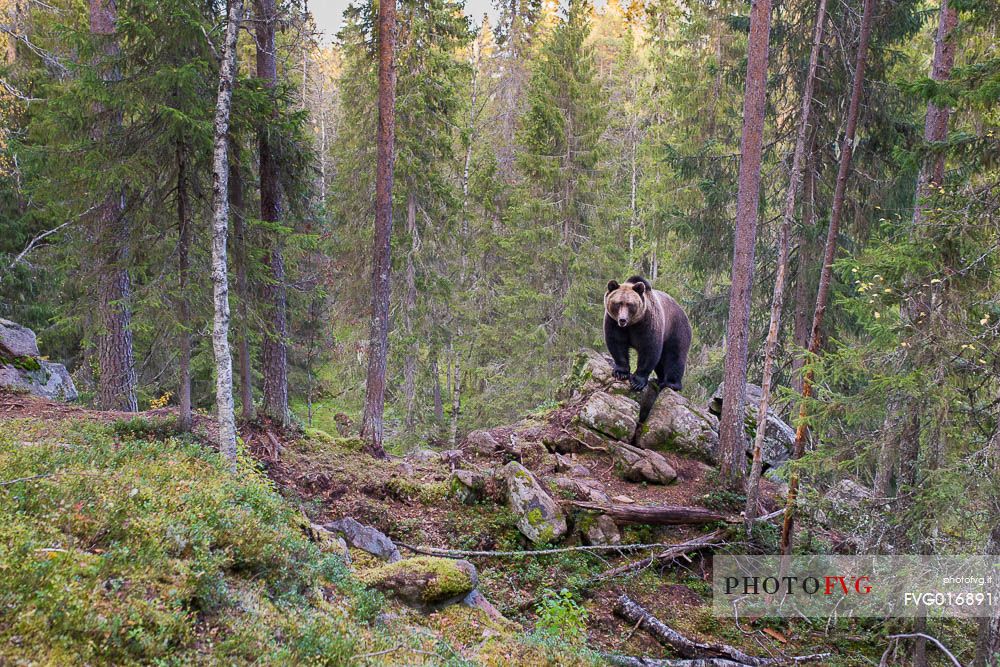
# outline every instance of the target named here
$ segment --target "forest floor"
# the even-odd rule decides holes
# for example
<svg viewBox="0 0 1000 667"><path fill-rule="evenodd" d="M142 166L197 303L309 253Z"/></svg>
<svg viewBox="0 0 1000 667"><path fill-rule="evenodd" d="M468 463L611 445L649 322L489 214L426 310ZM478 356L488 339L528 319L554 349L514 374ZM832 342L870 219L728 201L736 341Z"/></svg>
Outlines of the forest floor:
<svg viewBox="0 0 1000 667"><path fill-rule="evenodd" d="M145 662L171 654L175 662L241 662L243 652L264 664L295 664L312 651L324 652L328 664L601 664L600 653L661 658L672 655L648 634L614 615L614 601L624 593L689 638L730 644L761 658L831 652L824 665L877 665L890 624L846 619L833 622L779 619L723 619L711 615L711 560L698 556L594 583L600 573L650 554L574 551L545 555L471 557L479 572L479 590L508 620L505 624L458 605L426 615L368 593L357 583L335 585L342 608L351 610L330 627L322 624L322 605L303 601L308 582L299 584L296 593L274 592L319 567L288 531L304 513L314 525L349 516L392 537L407 558L409 547L509 551L530 550L494 483L481 501L468 506L454 497L450 481L453 465L427 449L381 462L358 450L357 441L315 430L279 435L264 422L243 427L241 434L258 472L229 482L207 444L212 419L197 415L192 436L175 437L171 408L135 414L96 411L24 395L0 393L0 462L8 480L42 474L44 480L0 486L0 514L11 542L0 555L0 571L29 552L78 553L95 561L74 574L75 586L103 591L83 613L121 621L82 629L66 618L48 624L49 633L60 627L59 649L28 656L54 639L22 620L26 616L44 617L68 602L51 590L53 608L26 593L43 590L52 572L42 569L0 588L0 600L21 613L22 622L0 621L0 662L57 663L69 655L82 661ZM173 500L174 488L190 488L196 479L215 480L237 499L276 488L281 497L240 511L239 517L200 527L187 526L184 534L206 532L230 546L221 562L215 545L197 558L189 550L159 552L162 533L150 532L148 544L120 551L133 538L108 521L124 516L118 510L83 520L88 508L99 506L123 484L150 496L149 516L125 518L126 525L186 520L186 513L225 516L232 501L212 495L192 506L187 496ZM601 451L572 455L621 502L693 506L738 513L734 499L718 491L713 469L698 461L666 455L679 474L677 484L658 486L623 482ZM110 555L132 559L137 549L153 549L150 566L179 568L178 558L215 566L219 591L206 596L196 576L189 597L176 609L161 581L166 575L132 574L152 578L139 598L121 593L115 602L102 593L110 581L129 580ZM677 543L717 527L625 526L622 543ZM77 466L81 476L106 466L140 480L110 484L104 491L59 472ZM287 616L287 605L296 605L300 628L291 630L260 609L273 606ZM503 463L466 452L462 467L487 470ZM378 564L373 556L351 548L352 568L357 573ZM330 647L313 636L321 630L350 636L350 645ZM725 548L737 552L750 548L734 529ZM252 633L232 610L256 614ZM140 631L141 642L116 640L115 633ZM77 642L87 642L109 653L87 653ZM777 529L764 525L761 539L774 539ZM773 486L766 487L767 504L777 507ZM263 585L248 604L246 588ZM542 478L548 471L537 464L532 470ZM274 523L278 504L285 522ZM247 533L238 538L228 535L233 528Z"/></svg>

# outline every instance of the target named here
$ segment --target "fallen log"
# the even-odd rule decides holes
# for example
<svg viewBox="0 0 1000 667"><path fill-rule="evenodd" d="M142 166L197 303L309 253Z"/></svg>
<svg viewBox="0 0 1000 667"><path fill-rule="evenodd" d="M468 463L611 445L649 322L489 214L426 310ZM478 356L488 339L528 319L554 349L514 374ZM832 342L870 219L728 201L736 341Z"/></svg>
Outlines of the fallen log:
<svg viewBox="0 0 1000 667"><path fill-rule="evenodd" d="M754 657L730 645L693 641L671 628L651 614L644 608L626 595L622 595L617 600L614 607L614 613L628 622L646 631L662 644L671 648L684 658L695 659L722 659L738 665L750 667L763 667L772 665L795 664L822 660L829 656L829 653L804 656L772 658ZM718 662L714 665L728 665Z"/></svg>
<svg viewBox="0 0 1000 667"><path fill-rule="evenodd" d="M656 563L672 561L698 551L716 547L722 544L722 540L726 532L723 528L712 532L672 546L657 554L608 570L594 577L594 581L604 580L646 568Z"/></svg>
<svg viewBox="0 0 1000 667"><path fill-rule="evenodd" d="M702 508L668 505L658 505L650 506L626 504L606 504L581 501L571 501L572 505L581 508L602 513L621 523L635 523L655 525L702 525L717 522L737 523L739 520L712 510Z"/></svg>
<svg viewBox="0 0 1000 667"><path fill-rule="evenodd" d="M659 659L609 654L602 654L603 658L610 664L620 667L747 667L741 663L726 659L718 658L690 659Z"/></svg>

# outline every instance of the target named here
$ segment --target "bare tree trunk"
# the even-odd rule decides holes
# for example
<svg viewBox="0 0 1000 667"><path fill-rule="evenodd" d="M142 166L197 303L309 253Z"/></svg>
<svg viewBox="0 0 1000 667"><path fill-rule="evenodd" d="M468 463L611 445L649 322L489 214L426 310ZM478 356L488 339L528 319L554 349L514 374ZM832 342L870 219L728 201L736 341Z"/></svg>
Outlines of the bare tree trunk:
<svg viewBox="0 0 1000 667"><path fill-rule="evenodd" d="M239 148L231 139L229 144L232 157L229 164L229 200L232 211L234 230L235 255L234 260L236 293L238 298L238 313L236 331L238 360L240 377L241 417L245 421L252 421L255 416L253 393L252 361L249 334L250 325L249 316L249 305L252 295L248 274L247 230L246 226L243 187L243 178L240 167Z"/></svg>
<svg viewBox="0 0 1000 667"><path fill-rule="evenodd" d="M176 151L177 157L177 187L178 241L178 278L179 288L178 315L180 332L179 341L179 429L184 432L190 431L192 422L191 385L191 332L190 305L188 297L189 287L189 254L191 243L191 233L187 195L186 160L182 144L178 143Z"/></svg>
<svg viewBox="0 0 1000 667"><path fill-rule="evenodd" d="M434 414L439 434L444 421L443 401L437 352L434 352L431 361L431 371L433 378L433 396Z"/></svg>
<svg viewBox="0 0 1000 667"><path fill-rule="evenodd" d="M367 442L367 450L376 458L386 458L383 442L383 421L388 341L391 261L392 189L394 162L394 111L396 75L394 59L395 25L396 13L395 0L380 0L378 15L379 62L378 73L379 78L376 183L376 202L372 281L372 312L365 404L360 436Z"/></svg>
<svg viewBox="0 0 1000 667"><path fill-rule="evenodd" d="M827 306L832 278L832 266L835 256L839 226L844 204L847 180L850 172L870 39L876 0L865 0L850 101L847 116L845 134L841 147L840 160L824 254L811 328L808 350L809 354L816 354L820 347L822 324ZM787 557L791 554L795 504L798 492L799 476L797 468L792 465L781 538L781 554ZM807 433L808 402L812 395L813 374L808 370L803 377L799 420L792 454L794 460L800 458L804 452Z"/></svg>
<svg viewBox="0 0 1000 667"><path fill-rule="evenodd" d="M137 411L136 377L131 326L131 282L127 267L129 255L129 224L125 214L124 192L117 189L106 194L104 200L95 210L93 218L96 286L100 330L97 339L99 373L97 391L97 403L103 410ZM89 22L91 34L103 40L103 62L98 63L101 78L108 83L120 82L121 74L112 61L120 53L116 35L117 8L114 0L89 0ZM106 141L113 128L122 122L121 112L114 112L107 121L98 120L92 130L91 138L96 142ZM98 105L95 115L98 119L107 112Z"/></svg>
<svg viewBox="0 0 1000 667"><path fill-rule="evenodd" d="M236 43L243 12L243 0L230 0L220 74L214 122L213 173L212 271L214 316L212 339L216 366L216 399L219 428L218 436L220 453L228 460L231 472L236 473L237 454L232 384L232 361L228 337L230 314L227 263L228 208L228 135L233 86L236 69Z"/></svg>
<svg viewBox="0 0 1000 667"><path fill-rule="evenodd" d="M720 474L725 484L733 489L743 489L746 459L744 432L745 395L748 347L748 330L753 278L755 246L757 229L762 146L766 94L771 0L752 0L751 16L741 153L728 325L724 391L720 429Z"/></svg>
<svg viewBox="0 0 1000 667"><path fill-rule="evenodd" d="M979 628L973 667L1000 667L1000 612L995 604L993 616L979 619ZM993 526L986 549L986 554L1000 557L1000 521ZM996 463L1000 464L1000 450L995 459ZM992 591L995 596L998 591L995 583ZM995 440L1000 444L1000 437L994 436ZM1000 520L1000 518L994 514L994 520ZM998 510L994 505L994 513Z"/></svg>
<svg viewBox="0 0 1000 667"><path fill-rule="evenodd" d="M287 294L281 232L272 232L269 260L271 275L265 290L266 322L262 347L263 377L263 412L280 426L286 426L289 420L287 374ZM260 203L262 220L272 223L281 223L283 216L278 156L269 134L272 128L265 126L258 129L260 164ZM275 37L277 10L275 0L255 0L256 52L257 75L264 83L266 89L274 91L278 85Z"/></svg>
<svg viewBox="0 0 1000 667"><path fill-rule="evenodd" d="M792 363L792 386L796 393L802 393L802 369L804 365L804 358L802 351L808 346L809 330L812 308L809 286L809 271L812 261L812 244L811 233L816 223L815 191L816 187L815 160L815 137L814 135L809 160L804 177L804 200L802 210L803 221L800 227L797 242L798 255L795 282L795 306L793 338L796 351Z"/></svg>
<svg viewBox="0 0 1000 667"><path fill-rule="evenodd" d="M948 79L954 64L956 44L951 36L958 22L957 10L949 5L949 0L942 0L939 15L939 22L935 38L935 50L932 65L931 78L935 81L941 82ZM913 221L915 229L921 224L924 208L923 200L930 185L940 185L944 178L945 158L944 153L939 153L923 165L918 178ZM947 140L950 110L929 100L925 120L924 140L929 143Z"/></svg>
<svg viewBox="0 0 1000 667"><path fill-rule="evenodd" d="M789 182L778 243L778 264L771 306L769 329L765 345L762 379L762 394L757 414L758 418L753 450L753 460L750 477L747 485L745 514L747 532L757 515L759 495L759 485L762 472L762 450L765 437L773 374L774 360L780 329L781 316L784 304L785 283L788 266L791 229L794 219L798 189L800 185L814 90L816 72L825 23L826 0L820 0L817 11L813 42L804 90L798 128L789 176Z"/></svg>
<svg viewBox="0 0 1000 667"><path fill-rule="evenodd" d="M417 204L412 184L410 184L407 196L407 230L411 243L410 251L407 255L405 275L405 294L403 311L404 325L407 335L410 339L404 363L404 379L403 388L405 407L405 424L409 429L414 426L415 418L416 376L418 347L415 334L413 318L417 297L415 256L418 250L416 219Z"/></svg>
<svg viewBox="0 0 1000 667"><path fill-rule="evenodd" d="M451 384L452 386L452 406L451 415L450 442L452 446L457 444L461 406L461 368L460 355L453 352L453 363Z"/></svg>

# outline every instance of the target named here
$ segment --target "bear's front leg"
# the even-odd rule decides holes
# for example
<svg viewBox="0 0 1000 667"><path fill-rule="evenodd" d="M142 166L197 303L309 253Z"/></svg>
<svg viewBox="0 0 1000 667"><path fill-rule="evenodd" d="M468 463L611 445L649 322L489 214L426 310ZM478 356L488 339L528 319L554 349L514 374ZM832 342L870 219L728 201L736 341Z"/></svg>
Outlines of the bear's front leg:
<svg viewBox="0 0 1000 667"><path fill-rule="evenodd" d="M612 374L615 379L621 381L629 380L630 376L629 363L629 346L627 337L621 332L619 327L607 317L605 317L605 340L607 348L613 360L612 369Z"/></svg>
<svg viewBox="0 0 1000 667"><path fill-rule="evenodd" d="M638 374L633 374L630 378L630 389L636 392L640 392L644 390L648 384L648 376L641 376Z"/></svg>
<svg viewBox="0 0 1000 667"><path fill-rule="evenodd" d="M633 391L640 392L645 389L648 384L650 376L659 361L660 355L660 350L658 346L646 344L636 351L638 358L636 372L630 377L630 387Z"/></svg>

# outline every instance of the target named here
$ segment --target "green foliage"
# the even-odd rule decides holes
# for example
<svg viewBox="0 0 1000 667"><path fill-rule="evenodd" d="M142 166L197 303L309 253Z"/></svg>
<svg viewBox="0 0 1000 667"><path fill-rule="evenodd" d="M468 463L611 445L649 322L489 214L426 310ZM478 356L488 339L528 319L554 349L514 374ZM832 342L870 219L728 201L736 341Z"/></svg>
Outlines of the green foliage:
<svg viewBox="0 0 1000 667"><path fill-rule="evenodd" d="M300 661L322 653L327 664L344 664L355 651L360 631L354 624L370 621L380 603L353 580L340 560L320 552L299 530L296 512L275 493L270 483L256 471L246 470L237 478L230 476L220 458L196 445L154 434L156 429L134 421L55 432L13 421L0 426L0 458L6 479L44 475L0 487L0 511L2 530L0 599L13 620L1 629L4 661L29 657L54 662L112 661L118 664L194 658L209 640L215 658L223 662L266 659ZM353 617L324 603L320 586L346 601Z"/></svg>
<svg viewBox="0 0 1000 667"><path fill-rule="evenodd" d="M557 592L549 590L545 592L540 602L536 605L535 610L538 616L535 625L536 632L544 636L559 639L571 644L580 644L587 641L587 623L588 611L577 602L570 591L564 588Z"/></svg>

